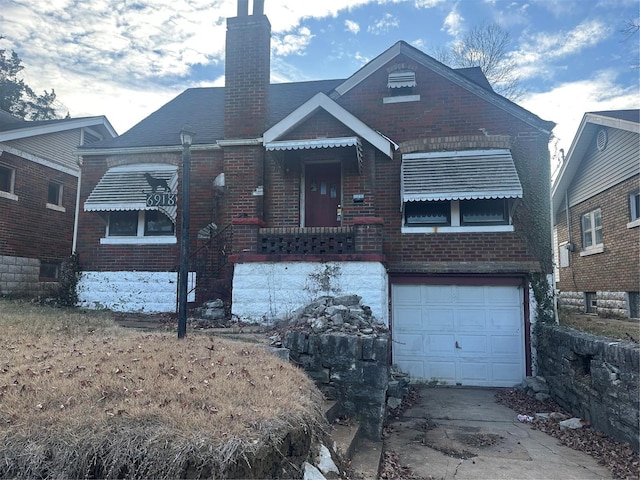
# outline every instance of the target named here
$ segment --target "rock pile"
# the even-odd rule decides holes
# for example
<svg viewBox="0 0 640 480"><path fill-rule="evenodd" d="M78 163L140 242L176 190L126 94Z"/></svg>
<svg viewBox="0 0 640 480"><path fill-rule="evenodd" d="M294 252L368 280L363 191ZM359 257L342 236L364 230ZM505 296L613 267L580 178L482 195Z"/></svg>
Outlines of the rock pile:
<svg viewBox="0 0 640 480"><path fill-rule="evenodd" d="M388 332L388 327L377 320L372 315L370 307L361 304L361 297L357 295L347 295L338 297L324 296L303 307L296 310L291 313L276 320L274 324L277 330L289 330L306 331L317 334L324 333L340 333L361 335L365 336Z"/></svg>
<svg viewBox="0 0 640 480"><path fill-rule="evenodd" d="M541 376L527 376L523 382L520 387L527 395L534 398L539 401L544 401L550 399L550 395L549 394L550 390L545 378Z"/></svg>

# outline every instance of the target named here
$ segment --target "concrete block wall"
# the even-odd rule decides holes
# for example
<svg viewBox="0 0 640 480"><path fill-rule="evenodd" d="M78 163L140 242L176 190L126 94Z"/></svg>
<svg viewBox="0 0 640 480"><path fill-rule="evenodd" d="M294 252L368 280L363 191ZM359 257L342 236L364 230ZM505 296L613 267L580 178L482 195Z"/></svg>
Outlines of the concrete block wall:
<svg viewBox="0 0 640 480"><path fill-rule="evenodd" d="M537 328L538 374L544 376L550 388L550 394L563 407L573 414L590 422L595 428L620 441L628 442L637 452L639 448L640 422L640 345L631 342L617 341L562 327L546 324L539 324Z"/></svg>
<svg viewBox="0 0 640 480"><path fill-rule="evenodd" d="M284 346L290 350L290 360L302 367L327 397L339 401L343 414L360 420L365 436L372 439L380 439L385 413L387 388L390 370L390 342L388 334L380 335L360 336L337 334L313 334L297 331L288 331L284 340Z"/></svg>
<svg viewBox="0 0 640 480"><path fill-rule="evenodd" d="M38 293L42 287L39 281L40 261L35 258L18 257L14 256L0 255L0 294L21 293Z"/></svg>

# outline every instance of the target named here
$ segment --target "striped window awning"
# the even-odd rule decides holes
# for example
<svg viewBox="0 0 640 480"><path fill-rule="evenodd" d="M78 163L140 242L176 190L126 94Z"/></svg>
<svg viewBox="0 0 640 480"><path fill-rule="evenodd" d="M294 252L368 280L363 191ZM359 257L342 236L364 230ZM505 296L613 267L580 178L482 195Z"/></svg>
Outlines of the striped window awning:
<svg viewBox="0 0 640 480"><path fill-rule="evenodd" d="M356 136L352 137L319 138L311 139L274 141L265 144L266 151L278 151L295 150L316 149L328 148L347 147L355 147L359 168L361 171L363 162L362 151L362 145L359 137Z"/></svg>
<svg viewBox="0 0 640 480"><path fill-rule="evenodd" d="M388 88L416 87L416 79L414 71L397 71L389 74L388 79Z"/></svg>
<svg viewBox="0 0 640 480"><path fill-rule="evenodd" d="M177 206L149 206L147 200L149 193L160 193L177 194L178 175L176 166L163 164L135 164L133 165L124 165L110 168L102 177L85 202L84 211L92 212L109 211L146 210L160 210L175 222L177 211ZM165 181L169 191L164 187ZM145 174L151 176L150 181Z"/></svg>
<svg viewBox="0 0 640 480"><path fill-rule="evenodd" d="M401 173L402 202L452 200L461 200L503 198L522 198L523 190L510 151L505 149L497 150L477 150L471 151L418 153L403 155Z"/></svg>

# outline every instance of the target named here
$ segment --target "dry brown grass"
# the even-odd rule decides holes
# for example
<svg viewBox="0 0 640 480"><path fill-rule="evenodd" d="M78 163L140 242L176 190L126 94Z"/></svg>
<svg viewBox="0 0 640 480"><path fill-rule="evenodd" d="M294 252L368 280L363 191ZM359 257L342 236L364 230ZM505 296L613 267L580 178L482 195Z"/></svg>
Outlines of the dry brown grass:
<svg viewBox="0 0 640 480"><path fill-rule="evenodd" d="M94 477L135 477L174 478L189 475L216 476L230 464L239 461L250 452L268 445L277 446L287 430L305 428L311 433L321 426L321 395L302 372L274 357L260 346L190 333L183 341L168 333L142 333L117 327L108 315L51 309L28 304L0 300L0 327L3 332L0 349L0 476L61 478Z"/></svg>
<svg viewBox="0 0 640 480"><path fill-rule="evenodd" d="M622 319L606 318L563 310L559 310L559 321L560 325L572 328L596 335L616 339L630 341L638 343L640 339L640 320L636 319Z"/></svg>

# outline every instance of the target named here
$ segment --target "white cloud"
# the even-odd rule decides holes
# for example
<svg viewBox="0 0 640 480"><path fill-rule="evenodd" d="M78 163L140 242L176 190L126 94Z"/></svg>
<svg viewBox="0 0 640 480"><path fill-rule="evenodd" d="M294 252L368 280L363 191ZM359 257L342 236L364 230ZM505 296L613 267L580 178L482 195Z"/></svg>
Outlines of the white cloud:
<svg viewBox="0 0 640 480"><path fill-rule="evenodd" d="M616 75L610 71L600 71L595 73L593 77L585 80L565 83L559 85L546 92L530 94L521 101L520 105L546 120L553 120L557 125L553 131L554 135L558 140L558 148L562 148L567 152L585 112L597 111L638 108L640 104L640 96L637 87L630 87L626 88L616 83Z"/></svg>
<svg viewBox="0 0 640 480"><path fill-rule="evenodd" d="M372 34L377 35L388 33L392 28L399 28L399 20L394 16L388 13L386 13L381 19L377 21L373 24L367 27L367 31Z"/></svg>
<svg viewBox="0 0 640 480"><path fill-rule="evenodd" d="M464 19L461 14L457 10L457 4L448 14L445 19L442 30L454 37L456 37L461 33L463 26Z"/></svg>
<svg viewBox="0 0 640 480"><path fill-rule="evenodd" d="M347 31L353 34L355 34L359 33L360 29L360 27L358 23L354 21L350 20L345 20L345 26Z"/></svg>
<svg viewBox="0 0 640 480"><path fill-rule="evenodd" d="M313 37L310 30L306 27L300 27L297 31L297 33L291 34L287 34L283 36L279 35L272 35L271 44L272 52L277 55L284 56L294 54L303 55L305 49Z"/></svg>
<svg viewBox="0 0 640 480"><path fill-rule="evenodd" d="M579 24L572 30L553 33L536 33L521 40L519 49L511 54L511 58L516 64L519 75L521 79L531 78L537 76L547 76L550 71L550 65L553 61L576 54L585 49L598 44L610 35L610 28L602 22L595 20L590 20Z"/></svg>

